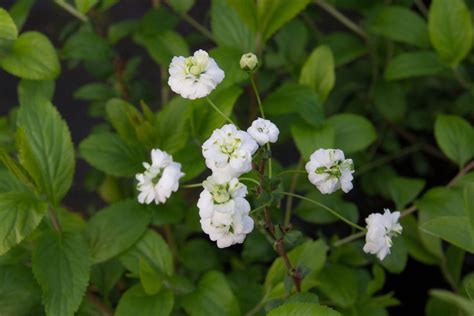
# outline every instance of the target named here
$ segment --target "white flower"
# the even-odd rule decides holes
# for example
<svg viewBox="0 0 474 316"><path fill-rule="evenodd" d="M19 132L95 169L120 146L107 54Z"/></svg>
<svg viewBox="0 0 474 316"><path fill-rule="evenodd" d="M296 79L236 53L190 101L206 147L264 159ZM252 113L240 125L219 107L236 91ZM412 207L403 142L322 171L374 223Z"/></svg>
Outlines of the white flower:
<svg viewBox="0 0 474 316"><path fill-rule="evenodd" d="M150 204L153 200L156 204L165 203L172 193L177 191L179 186L179 179L185 174L181 172L181 164L173 161L172 156L165 152L158 149L153 149L151 152L152 165L144 161L145 172L137 174L136 179L138 180L137 189L141 192L138 196L138 201L143 204Z"/></svg>
<svg viewBox="0 0 474 316"><path fill-rule="evenodd" d="M226 124L222 128L214 130L211 136L202 146L202 153L205 158L207 167L212 170L214 174L223 174L233 177L237 177L244 173L249 172L252 168L252 156L258 148L258 145L252 137L247 132L239 130L232 124Z"/></svg>
<svg viewBox="0 0 474 316"><path fill-rule="evenodd" d="M305 167L308 174L309 181L317 187L322 194L327 194L332 193L341 188L346 193L350 191L353 187L351 182L353 179L352 173L354 172L352 159L345 159L344 154L340 149L319 149L310 156L310 160Z"/></svg>
<svg viewBox="0 0 474 316"><path fill-rule="evenodd" d="M168 84L174 92L180 94L183 98L192 99L202 98L210 94L225 77L224 71L220 69L214 59L209 57L208 53L202 50L197 50L193 56L186 58L182 56L174 57L173 58L169 67L169 76Z"/></svg>
<svg viewBox="0 0 474 316"><path fill-rule="evenodd" d="M209 176L203 183L204 190L201 192L198 204L201 226L203 230L209 237L212 241L216 241L219 248L223 248L228 247L234 244L243 242L247 234L253 230L254 224L253 220L249 215L250 205L245 198L247 191L247 187L243 184L239 182L237 178Z"/></svg>
<svg viewBox="0 0 474 316"><path fill-rule="evenodd" d="M390 253L390 249L392 245L392 237L402 233L402 226L399 224L400 212L395 212L391 213L389 209L385 209L383 214L375 213L369 215L366 219L367 227L368 231L366 235L366 242L363 248L364 252L372 254L376 254L379 259L382 260Z"/></svg>
<svg viewBox="0 0 474 316"><path fill-rule="evenodd" d="M246 130L250 135L260 146L264 145L269 142L274 143L278 140L279 130L275 124L270 121L261 118L257 118L257 119L253 121L251 126Z"/></svg>

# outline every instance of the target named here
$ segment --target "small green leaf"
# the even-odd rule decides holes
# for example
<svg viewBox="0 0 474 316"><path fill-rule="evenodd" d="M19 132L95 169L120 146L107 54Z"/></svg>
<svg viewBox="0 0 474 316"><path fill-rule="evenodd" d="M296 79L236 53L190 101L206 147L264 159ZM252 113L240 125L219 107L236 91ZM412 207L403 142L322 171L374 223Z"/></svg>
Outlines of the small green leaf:
<svg viewBox="0 0 474 316"><path fill-rule="evenodd" d="M134 106L127 102L121 99L115 98L110 100L106 104L106 109L107 117L114 128L122 139L129 143L137 141L137 136L135 130L133 122L142 120L142 116L138 110Z"/></svg>
<svg viewBox="0 0 474 316"><path fill-rule="evenodd" d="M320 291L332 301L335 305L342 307L347 307L351 306L355 303L357 296L357 278L354 269L337 264L333 264L325 268L320 275L320 281L321 283L319 287Z"/></svg>
<svg viewBox="0 0 474 316"><path fill-rule="evenodd" d="M404 240L401 236L397 236L392 238L392 247L390 248L390 252L384 260L380 262L382 266L384 266L389 272L394 273L400 273L404 270L407 263L408 258L408 254L407 249L405 245Z"/></svg>
<svg viewBox="0 0 474 316"><path fill-rule="evenodd" d="M62 56L67 59L91 61L99 61L108 60L113 54L113 50L107 41L92 31L82 30L75 33L67 39L62 49Z"/></svg>
<svg viewBox="0 0 474 316"><path fill-rule="evenodd" d="M418 179L402 177L396 177L391 179L389 183L389 190L392 198L396 206L396 210L400 211L417 197L423 189L425 185L425 181L422 179Z"/></svg>
<svg viewBox="0 0 474 316"><path fill-rule="evenodd" d="M321 43L328 46L331 50L333 54L336 67L337 66L341 66L350 62L362 56L367 52L367 48L363 41L361 41L358 37L353 35L349 33L338 32L334 32L326 36L321 39Z"/></svg>
<svg viewBox="0 0 474 316"><path fill-rule="evenodd" d="M335 68L333 55L331 49L325 45L315 48L303 66L300 73L299 83L312 87L324 102L334 86L335 82Z"/></svg>
<svg viewBox="0 0 474 316"><path fill-rule="evenodd" d="M98 0L74 0L76 8L81 12L85 14L86 13L100 1Z"/></svg>
<svg viewBox="0 0 474 316"><path fill-rule="evenodd" d="M474 245L474 182L471 182L465 186L464 193L464 210L469 221L470 229L471 239Z"/></svg>
<svg viewBox="0 0 474 316"><path fill-rule="evenodd" d="M13 40L17 39L18 35L17 25L16 27L15 23L10 15L5 9L1 8L0 9L0 39L7 40Z"/></svg>
<svg viewBox="0 0 474 316"><path fill-rule="evenodd" d="M41 81L35 80L27 80L23 79L18 86L18 91L19 101L20 105L29 106L36 106L36 104L43 103L46 101L51 101L53 98L55 90L55 82L52 80L45 80Z"/></svg>
<svg viewBox="0 0 474 316"><path fill-rule="evenodd" d="M158 272L153 269L150 265L147 260L140 256L139 265L139 273L140 281L144 290L147 295L154 295L158 293L162 286L162 279Z"/></svg>
<svg viewBox="0 0 474 316"><path fill-rule="evenodd" d="M375 129L372 123L362 116L353 114L345 113L347 114L341 114L335 115L327 119L327 123L332 126L335 132L335 148L338 148L342 150L347 154L363 150L373 143L377 137Z"/></svg>
<svg viewBox="0 0 474 316"><path fill-rule="evenodd" d="M156 33L152 35L137 33L133 37L136 43L145 47L151 58L159 65L168 65L170 62L173 56L189 56L190 54L188 44L182 36L176 32L168 29L167 31Z"/></svg>
<svg viewBox="0 0 474 316"><path fill-rule="evenodd" d="M291 133L295 141L296 145L304 159L308 160L311 154L316 150L320 148L333 148L335 144L335 132L333 126L326 124L316 127L307 124L303 122L297 122L291 126Z"/></svg>
<svg viewBox="0 0 474 316"><path fill-rule="evenodd" d="M34 231L41 221L47 209L47 205L44 203L36 199L31 193L23 192L9 192L0 194L0 250L0 256L7 252L10 248L17 244Z"/></svg>
<svg viewBox="0 0 474 316"><path fill-rule="evenodd" d="M474 243L471 237L470 226L469 219L465 216L440 216L429 220L420 226L421 230L427 233L445 240L452 244L469 252L474 253Z"/></svg>
<svg viewBox="0 0 474 316"><path fill-rule="evenodd" d="M436 120L434 129L435 137L439 147L440 147L445 155L461 167L474 156L474 142L472 141L474 138L474 130L468 122L462 118L457 116L440 114Z"/></svg>
<svg viewBox="0 0 474 316"><path fill-rule="evenodd" d="M51 203L57 205L68 191L72 183L75 165L74 148L68 127L66 123L52 104L48 102L33 102L31 103L23 103L18 114L18 129L17 139L20 162L34 180L37 186L48 198Z"/></svg>
<svg viewBox="0 0 474 316"><path fill-rule="evenodd" d="M435 53L428 51L420 51L416 52L403 53L396 56L390 61L385 71L385 80L398 80L413 77L435 75L441 72L445 68L441 63Z"/></svg>
<svg viewBox="0 0 474 316"><path fill-rule="evenodd" d="M405 114L407 106L405 96L405 92L403 88L400 84L391 82L390 83L382 82L377 84L375 92L375 105L378 111L386 118L392 121L399 121L405 118Z"/></svg>
<svg viewBox="0 0 474 316"><path fill-rule="evenodd" d="M139 204L133 200L125 200L111 205L95 214L88 223L85 231L85 235L91 249L92 259L96 263L105 261L121 253L133 245L145 231L147 226L150 222L151 214L147 208Z"/></svg>
<svg viewBox="0 0 474 316"><path fill-rule="evenodd" d="M340 313L328 307L310 303L294 302L286 303L270 311L267 315L270 316L330 316L341 316Z"/></svg>
<svg viewBox="0 0 474 316"><path fill-rule="evenodd" d="M10 15L13 19L19 31L20 30L21 30L28 17L31 10L36 0L16 0L9 10Z"/></svg>
<svg viewBox="0 0 474 316"><path fill-rule="evenodd" d="M428 26L431 43L442 60L453 66L457 65L460 61L464 59L469 52L472 46L472 21L469 9L465 4L463 0L433 0L430 7L428 19Z"/></svg>
<svg viewBox="0 0 474 316"><path fill-rule="evenodd" d="M220 272L214 271L210 271L203 276L199 282L197 290L183 297L182 302L183 302L182 306L187 313L191 316L220 316L225 315L232 316L236 316L240 315L240 310L238 302L231 290L224 275Z"/></svg>
<svg viewBox="0 0 474 316"><path fill-rule="evenodd" d="M145 315L162 316L167 316L171 314L174 303L174 295L169 289L163 289L154 295L147 295L141 286L142 285L135 285L130 288L124 293L119 302L116 311L115 316Z"/></svg>
<svg viewBox="0 0 474 316"><path fill-rule="evenodd" d="M74 94L74 98L77 99L89 101L105 101L116 96L116 94L112 88L108 85L104 83L90 83L83 86L76 90Z"/></svg>
<svg viewBox="0 0 474 316"><path fill-rule="evenodd" d="M184 13L190 10L193 6L195 2L195 0L169 0L168 2L171 7L178 12L183 13Z"/></svg>
<svg viewBox="0 0 474 316"><path fill-rule="evenodd" d="M428 31L425 20L413 11L407 8L399 6L384 6L377 9L373 16L369 21L369 30L375 33L386 37L395 41L406 43L423 48L428 48L430 45L428 35Z"/></svg>
<svg viewBox="0 0 474 316"><path fill-rule="evenodd" d="M452 305L456 306L462 310L467 314L465 315L473 315L474 313L474 302L473 302L466 298L454 293L444 290L431 290L430 295Z"/></svg>
<svg viewBox="0 0 474 316"><path fill-rule="evenodd" d="M108 40L111 44L115 44L117 43L122 39L126 37L137 30L138 25L138 21L133 19L129 19L131 20L123 20L119 22L113 24L108 28L108 32L107 36Z"/></svg>
<svg viewBox="0 0 474 316"><path fill-rule="evenodd" d="M115 134L106 132L106 133L92 134L82 141L79 147L80 154L86 161L94 167L110 175L120 177L130 177L143 170L142 163L150 159L146 155L143 148L135 144L127 144L123 141Z"/></svg>
<svg viewBox="0 0 474 316"><path fill-rule="evenodd" d="M157 136L158 140L157 147L173 155L177 151L185 146L187 142L189 133L189 121L192 109L187 101L180 97L174 98L158 112L156 119L156 126L158 134ZM179 120L174 119L179 116Z"/></svg>
<svg viewBox="0 0 474 316"><path fill-rule="evenodd" d="M20 35L11 48L11 50L4 57L0 59L0 66L6 71L21 78L35 80L47 80L54 79L60 74L60 64L55 49L47 37L40 33L36 32L27 32Z"/></svg>
<svg viewBox="0 0 474 316"><path fill-rule="evenodd" d="M43 234L40 238L33 252L32 262L34 275L42 289L43 297L43 302L47 316L72 316L78 309L83 297L89 281L90 268L91 264L89 250L83 237L79 234L49 232Z"/></svg>

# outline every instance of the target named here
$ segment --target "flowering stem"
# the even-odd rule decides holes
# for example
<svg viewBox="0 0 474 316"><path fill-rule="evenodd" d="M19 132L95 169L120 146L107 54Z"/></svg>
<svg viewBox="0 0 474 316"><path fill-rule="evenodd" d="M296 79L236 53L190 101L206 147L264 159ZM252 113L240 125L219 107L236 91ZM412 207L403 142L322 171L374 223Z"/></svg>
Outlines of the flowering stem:
<svg viewBox="0 0 474 316"><path fill-rule="evenodd" d="M187 184L180 186L183 188L193 188L202 187L202 183L196 183L194 184Z"/></svg>
<svg viewBox="0 0 474 316"><path fill-rule="evenodd" d="M287 200L285 212L284 223L284 227L286 227L290 224L292 208L293 197L289 196ZM289 192L292 193L295 191L298 178L300 173L299 172L295 172L292 177L290 185ZM301 158L299 162L298 161L297 169L301 169L303 165L303 161ZM297 170L295 171L299 171L301 170Z"/></svg>
<svg viewBox="0 0 474 316"><path fill-rule="evenodd" d="M236 126L237 126L233 121L218 108L212 101L209 97L206 97L206 99L209 103L214 109L217 112L230 123Z"/></svg>
<svg viewBox="0 0 474 316"><path fill-rule="evenodd" d="M240 177L239 180L244 181L252 182L258 185L260 185L260 182L252 178L244 177Z"/></svg>
<svg viewBox="0 0 474 316"><path fill-rule="evenodd" d="M346 237L333 243L332 247L338 247L355 240L364 236L365 234L365 232L360 232L353 234Z"/></svg>
<svg viewBox="0 0 474 316"><path fill-rule="evenodd" d="M77 18L83 21L83 22L87 22L88 21L88 17L82 13L78 11L75 7L63 0L55 0L54 2L61 7L66 11Z"/></svg>
<svg viewBox="0 0 474 316"><path fill-rule="evenodd" d="M304 170L286 170L282 172L277 175L280 176L288 174L297 173L302 173L300 174L308 173Z"/></svg>
<svg viewBox="0 0 474 316"><path fill-rule="evenodd" d="M326 210L347 224L355 228L364 232L366 231L366 229L352 222L341 215L334 210L323 204L313 200L304 196L288 192L274 192L278 194L283 194L289 196L295 197L301 199L319 206Z"/></svg>
<svg viewBox="0 0 474 316"><path fill-rule="evenodd" d="M265 115L264 113L262 104L260 96L255 82L253 74L249 74L250 77L252 88L254 92L259 108L261 114L263 119L265 119Z"/></svg>

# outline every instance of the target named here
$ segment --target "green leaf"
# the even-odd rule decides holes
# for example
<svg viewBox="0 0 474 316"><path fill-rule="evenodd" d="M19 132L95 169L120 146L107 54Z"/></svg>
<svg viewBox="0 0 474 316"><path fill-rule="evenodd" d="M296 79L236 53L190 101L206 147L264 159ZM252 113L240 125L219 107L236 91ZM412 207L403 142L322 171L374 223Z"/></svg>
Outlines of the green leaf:
<svg viewBox="0 0 474 316"><path fill-rule="evenodd" d="M33 277L31 269L23 266L1 265L0 268L0 315L13 315L23 316L32 315L36 315L40 313L41 296L40 289Z"/></svg>
<svg viewBox="0 0 474 316"><path fill-rule="evenodd" d="M86 13L100 1L97 0L74 0L76 8L81 12L85 14Z"/></svg>
<svg viewBox="0 0 474 316"><path fill-rule="evenodd" d="M18 36L18 32L17 27L15 23L10 15L5 9L1 8L0 9L0 39L7 40L16 40Z"/></svg>
<svg viewBox="0 0 474 316"><path fill-rule="evenodd" d="M418 179L402 177L396 177L391 179L389 183L389 190L392 198L396 206L396 210L400 211L417 197L423 189L425 185L425 181L422 179Z"/></svg>
<svg viewBox="0 0 474 316"><path fill-rule="evenodd" d="M105 261L121 253L133 245L143 234L150 221L151 215L150 211L145 207L132 200L126 200L114 204L100 211L93 216L88 223L85 231L85 235L91 249L92 259L96 263Z"/></svg>
<svg viewBox="0 0 474 316"><path fill-rule="evenodd" d="M330 148L334 147L335 143L335 132L333 126L326 124L316 127L307 124L303 122L297 122L291 126L291 133L295 141L296 145L302 156L306 160L308 160L311 154L316 150L320 148Z"/></svg>
<svg viewBox="0 0 474 316"><path fill-rule="evenodd" d="M340 313L328 307L310 303L294 302L286 303L270 311L267 315L270 316L330 316L341 316Z"/></svg>
<svg viewBox="0 0 474 316"><path fill-rule="evenodd" d="M36 32L25 32L19 36L17 40L13 44L10 51L4 57L0 59L0 66L6 71L21 78L35 80L47 80L54 79L60 74L60 64L55 49L47 37L40 33Z"/></svg>
<svg viewBox="0 0 474 316"><path fill-rule="evenodd" d="M147 261L147 260L140 256L139 265L139 273L140 281L142 285L144 292L148 295L154 295L158 293L162 286L162 279L159 273L153 269Z"/></svg>
<svg viewBox="0 0 474 316"><path fill-rule="evenodd" d="M438 259L435 255L431 253L423 243L421 239L421 233L418 229L418 224L416 219L412 216L406 216L401 219L400 223L403 228L403 232L402 237L404 240L405 245L410 256L419 261L425 264L429 265L433 265L437 263Z"/></svg>
<svg viewBox="0 0 474 316"><path fill-rule="evenodd" d="M89 251L86 242L80 234L64 233L60 235L54 231L42 234L33 252L32 262L34 275L42 289L43 297L43 302L47 316L66 316L73 315L78 309L83 297L89 281L89 276L91 263Z"/></svg>
<svg viewBox="0 0 474 316"><path fill-rule="evenodd" d="M326 296L336 305L342 307L348 307L353 305L356 301L358 288L356 274L354 273L354 269L337 264L333 264L325 268L320 275L320 283L319 290Z"/></svg>
<svg viewBox="0 0 474 316"><path fill-rule="evenodd" d="M386 118L392 121L400 121L405 118L405 114L407 106L407 103L405 97L405 92L403 88L400 84L391 82L387 83L382 81L381 83L377 84L375 92L375 105L378 111Z"/></svg>
<svg viewBox="0 0 474 316"><path fill-rule="evenodd" d="M34 231L41 221L47 209L47 204L44 203L36 199L31 193L23 192L9 192L0 194L0 250L0 256L7 252L10 248L17 244Z"/></svg>
<svg viewBox="0 0 474 316"><path fill-rule="evenodd" d="M456 163L461 167L474 156L474 142L472 141L474 138L474 130L468 122L462 118L457 116L440 114L436 119L434 130L435 137L438 145L446 156Z"/></svg>
<svg viewBox="0 0 474 316"><path fill-rule="evenodd" d="M110 122L121 138L127 142L136 142L137 138L133 122L142 120L142 116L138 110L134 106L127 102L121 99L116 98L109 100L106 104L106 110L107 116Z"/></svg>
<svg viewBox="0 0 474 316"><path fill-rule="evenodd" d="M84 85L74 92L74 98L77 99L89 101L105 101L116 96L115 91L108 85L104 83L91 83Z"/></svg>
<svg viewBox="0 0 474 316"><path fill-rule="evenodd" d="M203 273L210 270L219 268L220 262L219 254L215 246L208 241L203 239L193 239L188 241L187 241L181 249L180 254L180 261L182 262L183 266L190 270L199 272ZM247 243L243 244L247 246Z"/></svg>
<svg viewBox="0 0 474 316"><path fill-rule="evenodd" d="M322 45L314 49L303 66L300 73L299 83L312 87L324 102L334 86L335 82L335 68L333 55L331 49L327 46Z"/></svg>
<svg viewBox="0 0 474 316"><path fill-rule="evenodd" d="M32 102L32 104L26 103L22 104L18 116L17 124L19 131L17 135L20 162L34 180L37 186L48 198L53 204L57 205L68 191L72 183L75 165L74 148L68 127L66 123L52 104L48 102L44 102L38 103Z"/></svg>
<svg viewBox="0 0 474 316"><path fill-rule="evenodd" d="M62 49L62 56L67 59L90 61L99 61L108 60L113 54L113 50L107 41L92 31L84 30L75 33L67 39Z"/></svg>
<svg viewBox="0 0 474 316"><path fill-rule="evenodd" d="M392 247L390 248L390 252L384 260L380 262L382 266L384 266L389 272L394 273L400 273L404 270L407 263L408 258L408 254L407 249L405 245L404 240L401 236L397 236L392 238Z"/></svg>
<svg viewBox="0 0 474 316"><path fill-rule="evenodd" d="M129 20L123 20L119 22L113 24L109 27L107 36L108 40L111 44L115 44L132 33L135 32L139 24L137 20L131 19Z"/></svg>
<svg viewBox="0 0 474 316"><path fill-rule="evenodd" d="M430 45L428 35L428 31L425 20L413 11L407 8L399 6L384 6L377 9L373 17L369 21L369 30L374 33L381 35L393 40L409 44L423 48L428 48Z"/></svg>
<svg viewBox="0 0 474 316"><path fill-rule="evenodd" d="M358 37L348 33L335 32L326 36L321 39L321 43L328 46L331 50L334 57L334 61L336 66L341 66L354 60L362 56L367 53L367 48L365 44Z"/></svg>
<svg viewBox="0 0 474 316"><path fill-rule="evenodd" d="M82 141L79 147L80 154L90 165L110 175L120 177L130 177L141 171L143 168L141 163L150 159L145 154L143 148L136 144L127 144L123 141L115 134L106 132L106 133L92 134Z"/></svg>
<svg viewBox="0 0 474 316"><path fill-rule="evenodd" d="M202 173L206 168L202 155L201 147L194 142L189 142L185 147L180 150L173 156L174 160L182 164L182 171L186 174L179 180L183 183L196 177Z"/></svg>
<svg viewBox="0 0 474 316"><path fill-rule="evenodd" d="M470 12L463 0L433 0L430 7L428 19L428 26L430 39L432 44L440 58L452 66L457 65L460 61L464 59L469 52L472 46L472 22Z"/></svg>
<svg viewBox="0 0 474 316"><path fill-rule="evenodd" d="M247 26L251 31L257 32L257 9L256 4L254 0L227 0L227 2L238 14L240 18Z"/></svg>
<svg viewBox="0 0 474 316"><path fill-rule="evenodd" d="M189 105L189 102L183 98L179 97L174 97L167 105L163 107L157 115L156 122L156 126L158 133L158 143L157 145L160 149L172 154L185 146L187 142L189 133L189 121L192 109ZM175 119L179 117L179 121Z"/></svg>
<svg viewBox="0 0 474 316"><path fill-rule="evenodd" d="M144 315L165 316L170 315L174 304L174 298L173 293L169 290L163 289L154 295L147 295L144 291L141 285L135 285L130 288L124 293L119 302L115 314L117 316Z"/></svg>
<svg viewBox="0 0 474 316"><path fill-rule="evenodd" d="M324 122L324 112L322 104L317 94L309 87L303 85L292 83L285 83L266 97L263 103L263 107L266 113L273 115L282 115L295 112L299 114L301 118L310 124L317 126Z"/></svg>
<svg viewBox="0 0 474 316"><path fill-rule="evenodd" d="M474 253L474 242L471 237L470 226L469 219L465 216L440 216L429 220L420 226L421 230L427 233L445 240L452 244L469 252Z"/></svg>
<svg viewBox="0 0 474 316"><path fill-rule="evenodd" d="M140 270L140 259L146 259L148 264L157 271L169 276L173 273L173 260L171 252L167 244L159 234L151 230L147 230L146 232L137 243L120 257L122 264L130 271L138 275Z"/></svg>
<svg viewBox="0 0 474 316"><path fill-rule="evenodd" d="M195 2L195 0L169 0L168 2L171 7L178 12L183 13L184 13L190 10L193 6Z"/></svg>
<svg viewBox="0 0 474 316"><path fill-rule="evenodd" d="M470 229L469 229L471 237L471 239L474 244L474 183L472 182L465 186L464 193L464 210L469 221Z"/></svg>
<svg viewBox="0 0 474 316"><path fill-rule="evenodd" d="M467 314L465 315L470 315L474 314L474 302L473 302L466 298L454 293L444 290L431 290L430 295L452 305L456 306L462 310Z"/></svg>
<svg viewBox="0 0 474 316"><path fill-rule="evenodd" d="M338 148L342 150L347 154L363 150L375 141L376 137L376 132L374 127L370 121L359 115L345 113L347 114L341 114L335 115L327 119L327 123L333 127L335 132L335 148Z"/></svg>
<svg viewBox="0 0 474 316"><path fill-rule="evenodd" d="M10 15L13 19L19 31L20 30L21 30L28 17L29 14L36 0L16 0L14 4L9 8Z"/></svg>
<svg viewBox="0 0 474 316"><path fill-rule="evenodd" d="M197 289L194 292L183 297L182 302L182 306L187 313L192 316L222 316L220 315L236 316L241 315L238 302L231 290L224 275L220 272L214 271L210 271L203 276L199 282Z"/></svg>
<svg viewBox="0 0 474 316"><path fill-rule="evenodd" d="M116 259L114 259L98 264L92 265L91 276L91 284L94 284L99 290L103 297L108 297L110 292L121 278L125 270L120 261Z"/></svg>
<svg viewBox="0 0 474 316"><path fill-rule="evenodd" d="M43 103L46 101L51 101L54 95L55 87L55 82L51 80L37 81L39 80L27 80L23 79L18 86L18 93L20 105L29 106L38 106L35 104Z"/></svg>
<svg viewBox="0 0 474 316"><path fill-rule="evenodd" d="M151 58L158 64L168 66L173 56L189 56L190 54L188 45L184 38L179 34L171 30L167 30L167 31L156 33L152 35L145 35L140 33L136 33L133 38L139 44L145 47Z"/></svg>
<svg viewBox="0 0 474 316"><path fill-rule="evenodd" d="M386 80L398 80L413 77L435 75L441 72L445 68L441 63L435 53L428 51L420 51L416 52L403 53L396 56L389 62L384 75Z"/></svg>
<svg viewBox="0 0 474 316"><path fill-rule="evenodd" d="M261 0L257 2L257 16L258 28L264 42L270 38L275 32L301 12L310 2L310 0L295 0L291 1L281 0Z"/></svg>
<svg viewBox="0 0 474 316"><path fill-rule="evenodd" d="M216 41L219 46L233 47L239 49L240 54L247 52L251 52L255 50L255 36L242 21L238 15L228 3L224 0L213 0L211 8L211 24L212 32ZM227 76L227 68L226 71L226 78Z"/></svg>

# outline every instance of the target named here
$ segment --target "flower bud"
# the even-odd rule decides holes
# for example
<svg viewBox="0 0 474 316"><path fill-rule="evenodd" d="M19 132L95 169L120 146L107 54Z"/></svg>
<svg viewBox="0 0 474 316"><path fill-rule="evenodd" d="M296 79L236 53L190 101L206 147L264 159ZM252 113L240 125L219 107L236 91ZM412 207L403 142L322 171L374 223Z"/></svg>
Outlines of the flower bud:
<svg viewBox="0 0 474 316"><path fill-rule="evenodd" d="M243 54L240 60L240 66L242 70L249 71L254 71L258 65L258 59L256 55L252 53Z"/></svg>

